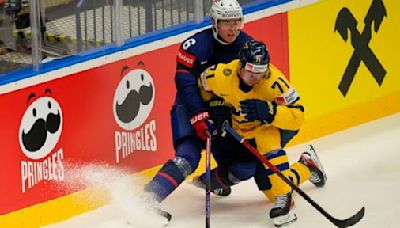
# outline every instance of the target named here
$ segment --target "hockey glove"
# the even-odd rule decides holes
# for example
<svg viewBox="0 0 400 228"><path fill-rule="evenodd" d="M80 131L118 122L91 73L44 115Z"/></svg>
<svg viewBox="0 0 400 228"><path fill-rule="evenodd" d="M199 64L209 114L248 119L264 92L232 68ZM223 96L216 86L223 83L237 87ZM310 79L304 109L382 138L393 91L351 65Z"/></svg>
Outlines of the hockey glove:
<svg viewBox="0 0 400 228"><path fill-rule="evenodd" d="M268 124L272 123L276 114L277 109L277 105L275 102L265 101L254 99L249 99L240 102L240 109L242 114L244 114L247 120L252 121L258 120L264 122L262 123Z"/></svg>
<svg viewBox="0 0 400 228"><path fill-rule="evenodd" d="M213 135L216 135L216 130L214 126L213 122L210 118L209 112L202 112L198 113L190 119L190 122L196 131L197 134L201 139L206 140L207 138L207 134L209 133Z"/></svg>

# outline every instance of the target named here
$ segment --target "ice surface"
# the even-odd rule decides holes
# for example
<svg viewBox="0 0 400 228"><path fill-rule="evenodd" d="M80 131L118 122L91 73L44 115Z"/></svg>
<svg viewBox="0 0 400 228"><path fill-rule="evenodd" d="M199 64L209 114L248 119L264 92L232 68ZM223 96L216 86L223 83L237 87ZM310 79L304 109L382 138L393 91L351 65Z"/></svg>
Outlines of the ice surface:
<svg viewBox="0 0 400 228"><path fill-rule="evenodd" d="M333 216L341 219L349 217L358 211L364 205L366 209L365 217L353 227L374 228L380 227L391 228L400 227L397 217L400 210L400 201L398 193L400 188L400 113L308 142L314 145L328 175L327 185L323 189L318 189L308 182L301 187L307 194ZM258 191L253 179L233 187L232 196L224 198L211 196L211 227L216 228L259 228L274 227L268 216L271 203L267 201L263 194ZM132 180L121 180L110 189L113 201L109 204L98 209L72 218L60 223L47 226L45 228L69 228L74 227L95 228L124 227L147 227L139 222L150 225L156 223L156 219L140 215L143 207L135 203L136 195ZM205 192L185 183L162 203L173 216L168 228L192 228L205 227ZM295 228L310 228L335 227L300 196L295 194L297 221L289 226ZM288 152L291 162L296 161L307 145L303 144L288 148ZM128 218L139 223L129 225ZM137 184L136 188L142 188L141 184Z"/></svg>

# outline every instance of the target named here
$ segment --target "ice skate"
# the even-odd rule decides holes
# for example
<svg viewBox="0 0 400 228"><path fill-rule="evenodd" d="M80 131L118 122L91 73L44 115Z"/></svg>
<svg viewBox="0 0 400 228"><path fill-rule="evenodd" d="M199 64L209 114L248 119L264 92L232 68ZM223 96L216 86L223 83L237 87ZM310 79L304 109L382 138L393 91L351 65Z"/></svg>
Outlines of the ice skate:
<svg viewBox="0 0 400 228"><path fill-rule="evenodd" d="M311 183L315 185L317 187L322 187L326 184L327 178L326 174L324 170L321 162L318 157L316 152L312 145L309 145L309 146L308 150L304 152L301 156L299 161L308 167L311 173L311 175L309 179Z"/></svg>
<svg viewBox="0 0 400 228"><path fill-rule="evenodd" d="M142 203L147 211L150 213L158 215L161 217L163 221L162 220L163 225L167 225L170 221L172 217L173 216L162 208L160 203L156 200L152 194L148 192L145 192L140 198L140 203Z"/></svg>
<svg viewBox="0 0 400 228"><path fill-rule="evenodd" d="M231 188L229 187L225 188L218 188L211 191L214 194L218 196L229 196L231 193ZM204 182L201 177L202 176L197 176L199 177L194 177L192 181L190 183L194 185L199 188L205 189L206 187L205 183Z"/></svg>
<svg viewBox="0 0 400 228"><path fill-rule="evenodd" d="M280 227L288 224L292 222L296 221L297 217L294 211L294 201L292 197L292 193L290 191L290 193L283 195L278 196L277 195L275 204L273 206L270 211L270 217L276 227Z"/></svg>

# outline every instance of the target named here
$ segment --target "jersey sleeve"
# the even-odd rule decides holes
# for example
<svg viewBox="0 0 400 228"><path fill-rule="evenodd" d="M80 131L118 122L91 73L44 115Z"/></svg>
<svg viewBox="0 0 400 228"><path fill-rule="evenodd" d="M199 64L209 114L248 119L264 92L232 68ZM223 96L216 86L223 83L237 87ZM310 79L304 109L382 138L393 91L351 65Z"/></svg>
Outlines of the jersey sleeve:
<svg viewBox="0 0 400 228"><path fill-rule="evenodd" d="M199 35L190 37L183 42L182 43L178 51L176 58L177 66L175 78L175 82L177 91L177 94L184 103L188 110L190 116L192 116L199 112L207 110L207 106L203 103L199 94L197 84L197 80L201 72L199 72L199 61L204 58L204 51L202 47L202 40L207 38L203 36Z"/></svg>
<svg viewBox="0 0 400 228"><path fill-rule="evenodd" d="M304 108L301 103L299 95L295 89L282 74L278 70L278 73L271 78L272 80L271 87L274 92L275 98L274 102L278 103L277 104L277 111L274 119L271 124L281 129L290 130L299 130L304 120Z"/></svg>
<svg viewBox="0 0 400 228"><path fill-rule="evenodd" d="M223 64L218 64L208 68L204 71L201 73L199 81L200 81L201 89L207 92L215 94L217 96L221 96L221 86L223 83L221 80L220 69Z"/></svg>

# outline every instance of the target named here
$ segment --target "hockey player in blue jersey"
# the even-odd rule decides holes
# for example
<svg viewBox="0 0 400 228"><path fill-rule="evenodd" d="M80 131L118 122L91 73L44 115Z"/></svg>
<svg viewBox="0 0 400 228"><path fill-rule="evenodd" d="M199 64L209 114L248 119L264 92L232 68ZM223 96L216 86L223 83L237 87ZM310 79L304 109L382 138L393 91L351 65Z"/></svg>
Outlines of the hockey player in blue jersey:
<svg viewBox="0 0 400 228"><path fill-rule="evenodd" d="M171 111L171 119L173 138L173 142L176 153L174 158L166 162L155 176L145 187L145 191L144 198L148 198L147 201L153 204L153 208L170 221L171 215L161 210L159 203L175 190L197 167L201 157L201 150L205 147L206 131L213 129L213 124L209 114L208 107L202 100L199 94L197 83L199 76L206 68L218 63L226 63L238 58L238 54L241 46L246 42L252 38L241 30L244 22L242 9L239 3L235 0L215 0L212 4L210 11L212 22L211 28L201 31L186 39L180 46L177 56L177 66L175 78L176 86L177 90L175 102ZM230 188L225 189L218 189L213 192L219 195L229 195Z"/></svg>

